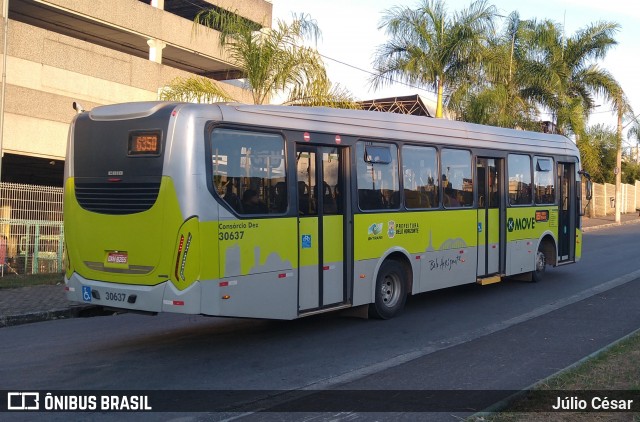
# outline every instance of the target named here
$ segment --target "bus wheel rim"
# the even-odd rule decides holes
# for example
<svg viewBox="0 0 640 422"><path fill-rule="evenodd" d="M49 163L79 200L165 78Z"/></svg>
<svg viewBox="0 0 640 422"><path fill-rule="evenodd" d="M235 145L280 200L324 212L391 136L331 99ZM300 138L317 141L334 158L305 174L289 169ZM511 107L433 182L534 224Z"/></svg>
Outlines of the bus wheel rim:
<svg viewBox="0 0 640 422"><path fill-rule="evenodd" d="M400 285L401 281L398 275L394 274L390 274L384 277L383 283L381 283L381 295L382 301L386 307L391 308L395 306L399 302L401 290Z"/></svg>
<svg viewBox="0 0 640 422"><path fill-rule="evenodd" d="M536 261L536 271L538 272L542 272L545 270L546 260L544 253L540 251L537 252Z"/></svg>

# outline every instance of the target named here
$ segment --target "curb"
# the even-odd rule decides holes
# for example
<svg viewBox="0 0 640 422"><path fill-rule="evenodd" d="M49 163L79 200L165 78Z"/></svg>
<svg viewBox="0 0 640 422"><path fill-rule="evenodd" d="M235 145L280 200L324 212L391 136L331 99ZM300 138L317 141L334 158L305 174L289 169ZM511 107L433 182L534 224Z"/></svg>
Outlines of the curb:
<svg viewBox="0 0 640 422"><path fill-rule="evenodd" d="M640 218L636 220L631 220L623 222L617 223L610 223L598 225L596 225L588 227L582 227L582 232L596 231L601 229L613 227L640 223Z"/></svg>
<svg viewBox="0 0 640 422"><path fill-rule="evenodd" d="M0 328L25 324L36 322L40 322L59 319L63 319L80 317L84 314L91 311L96 306L90 305L84 306L83 304L65 309L52 310L35 312L25 314L17 315L0 316Z"/></svg>

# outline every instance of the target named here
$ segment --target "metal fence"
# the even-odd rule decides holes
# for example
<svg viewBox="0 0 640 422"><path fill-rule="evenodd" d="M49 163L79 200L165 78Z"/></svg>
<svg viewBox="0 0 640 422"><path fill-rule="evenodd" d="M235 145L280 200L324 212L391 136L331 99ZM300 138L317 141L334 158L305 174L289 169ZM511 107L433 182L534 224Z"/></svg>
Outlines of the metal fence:
<svg viewBox="0 0 640 422"><path fill-rule="evenodd" d="M64 241L63 220L63 189L59 187L53 187L6 183L0 183L0 275L15 274L29 274L63 272Z"/></svg>

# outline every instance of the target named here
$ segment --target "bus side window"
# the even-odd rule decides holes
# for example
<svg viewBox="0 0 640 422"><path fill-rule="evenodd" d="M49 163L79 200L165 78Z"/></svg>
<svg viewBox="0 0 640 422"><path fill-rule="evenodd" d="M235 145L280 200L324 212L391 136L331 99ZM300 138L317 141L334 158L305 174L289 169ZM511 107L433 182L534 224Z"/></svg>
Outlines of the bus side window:
<svg viewBox="0 0 640 422"><path fill-rule="evenodd" d="M360 210L399 209L400 201L397 145L388 143L358 142L356 147L357 165L357 174L358 202Z"/></svg>
<svg viewBox="0 0 640 422"><path fill-rule="evenodd" d="M442 170L443 202L446 208L451 208L468 207L473 206L473 181L471 169L471 152L466 150L443 149L441 154Z"/></svg>
<svg viewBox="0 0 640 422"><path fill-rule="evenodd" d="M414 209L437 208L439 200L438 196L437 157L435 148L429 147L407 146L403 146L402 150L403 166L403 185L405 196L405 206L409 209Z"/></svg>
<svg viewBox="0 0 640 422"><path fill-rule="evenodd" d="M509 203L512 205L529 205L532 203L531 186L531 159L528 155L518 154L509 154L508 159L508 177L509 183L508 187L509 195Z"/></svg>
<svg viewBox="0 0 640 422"><path fill-rule="evenodd" d="M535 157L534 177L535 199L536 204L555 204L556 201L555 196L554 171L553 159L549 158Z"/></svg>
<svg viewBox="0 0 640 422"><path fill-rule="evenodd" d="M214 128L211 135L212 167L213 184L218 197L228 205L237 214L250 216L255 215L276 214L285 213L288 208L287 200L285 159L284 154L284 140L279 134L256 132L224 128Z"/></svg>
<svg viewBox="0 0 640 422"><path fill-rule="evenodd" d="M234 191L231 179L227 184L225 189L225 193L223 197L224 201L228 203L237 213L242 213L241 204L240 200L238 196Z"/></svg>
<svg viewBox="0 0 640 422"><path fill-rule="evenodd" d="M277 212L283 213L287 211L288 203L287 190L287 186L285 182L277 182L274 188L274 207Z"/></svg>

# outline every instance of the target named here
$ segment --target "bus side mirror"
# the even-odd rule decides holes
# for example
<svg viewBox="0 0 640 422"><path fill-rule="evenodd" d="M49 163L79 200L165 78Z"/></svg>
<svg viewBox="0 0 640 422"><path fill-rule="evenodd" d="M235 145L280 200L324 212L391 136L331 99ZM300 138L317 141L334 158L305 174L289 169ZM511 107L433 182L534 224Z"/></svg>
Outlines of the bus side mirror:
<svg viewBox="0 0 640 422"><path fill-rule="evenodd" d="M583 170L579 170L581 171L578 171L578 174L582 176L586 179L586 198L588 202L592 199L593 191L593 185L591 179L591 177L589 173Z"/></svg>

